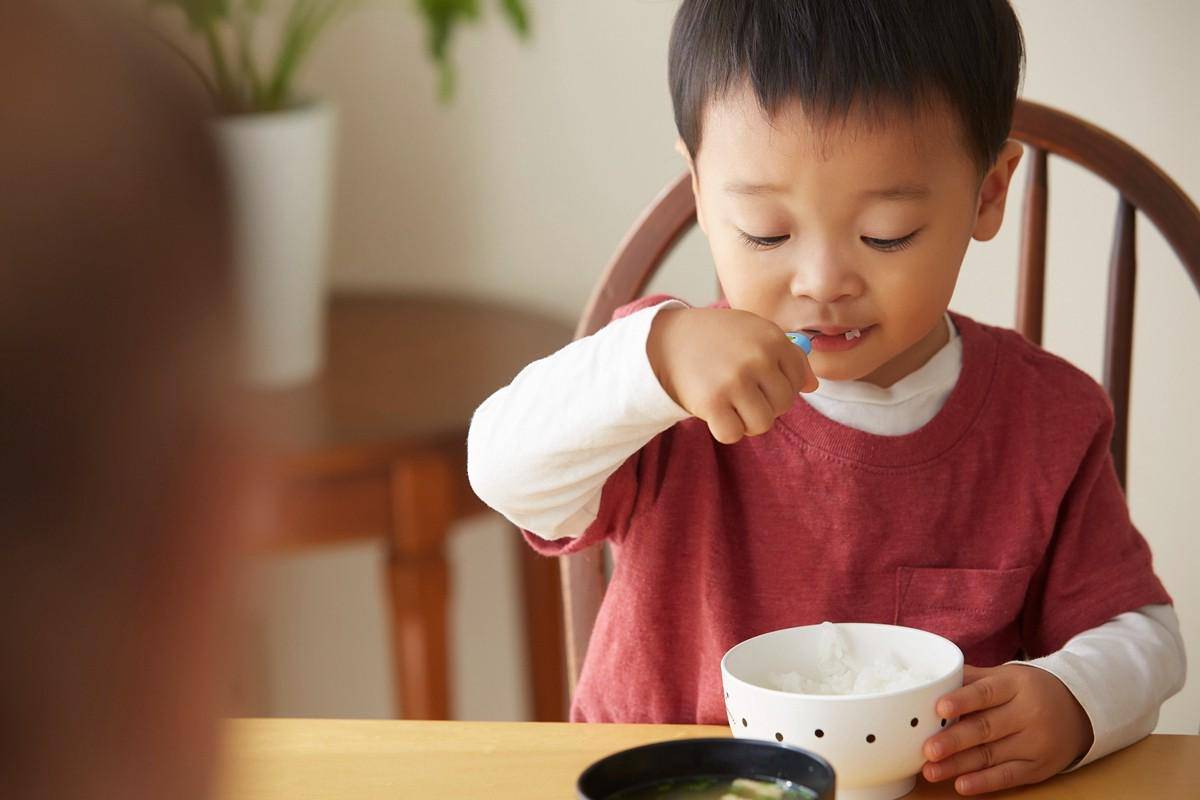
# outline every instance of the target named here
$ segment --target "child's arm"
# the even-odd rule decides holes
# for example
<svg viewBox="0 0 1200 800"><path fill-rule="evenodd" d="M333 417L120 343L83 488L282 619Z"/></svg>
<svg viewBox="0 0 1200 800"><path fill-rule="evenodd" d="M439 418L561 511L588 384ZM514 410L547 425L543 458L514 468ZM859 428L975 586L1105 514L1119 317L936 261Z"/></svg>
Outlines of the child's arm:
<svg viewBox="0 0 1200 800"><path fill-rule="evenodd" d="M1109 450L1114 426L1112 407L1100 386L1071 372L1061 394L1071 397L1070 411L1084 426L1073 433L1067 424L1057 447L1081 451L1075 475L1059 501L1053 535L1021 612L1022 647L1036 659L1033 664L1012 663L989 669L967 668L964 677L966 685L939 701L939 712L962 718L927 742L926 757L943 763L927 766L926 776L944 779L957 775L956 786L962 793L975 794L1043 780L1085 758L1091 759L1137 739L1152 728L1159 704L1177 689L1185 662L1169 595L1154 573L1149 545L1133 525Z"/></svg>
<svg viewBox="0 0 1200 800"><path fill-rule="evenodd" d="M931 782L956 778L956 789L962 794L977 794L1042 780L1070 767L1077 767L1138 741L1154 729L1161 704L1182 687L1186 671L1186 657L1175 611L1170 605L1150 605L1074 636L1057 652L1031 662L1013 662L992 669L966 668L966 685L941 699L937 709L942 717L964 717L959 722L928 740L924 776Z"/></svg>
<svg viewBox="0 0 1200 800"><path fill-rule="evenodd" d="M1077 768L1134 743L1152 732L1157 723L1161 704L1182 689L1187 669L1185 649L1177 614L1171 605L1151 605L1120 615L1107 623L1079 634L1067 642L1061 650L1026 663L1050 672L1067 686L1088 715L1095 736L1090 749L1071 769Z"/></svg>
<svg viewBox="0 0 1200 800"><path fill-rule="evenodd" d="M664 392L645 356L648 333L656 315L665 308L686 307L680 301L667 301L614 321L595 334L576 341L548 357L526 366L509 385L495 392L475 411L468 434L468 474L473 490L487 504L520 527L549 540L580 536L596 517L604 482L623 462L655 436L689 415Z"/></svg>
<svg viewBox="0 0 1200 800"><path fill-rule="evenodd" d="M729 443L768 431L777 417L793 407L798 392L815 390L817 382L804 354L775 324L748 312L725 309L691 309L676 301L644 309L607 325L603 330L525 368L510 385L493 394L475 413L468 436L468 473L474 491L487 503L520 527L546 539L581 536L598 516L604 483L629 458L660 432L691 415L703 419L718 442Z"/></svg>

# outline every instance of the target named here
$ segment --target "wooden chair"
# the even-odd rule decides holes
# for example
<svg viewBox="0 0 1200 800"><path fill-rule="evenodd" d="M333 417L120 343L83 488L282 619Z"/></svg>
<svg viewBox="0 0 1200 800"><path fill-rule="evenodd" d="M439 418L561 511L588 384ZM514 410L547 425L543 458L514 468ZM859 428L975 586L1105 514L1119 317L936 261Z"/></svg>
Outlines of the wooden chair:
<svg viewBox="0 0 1200 800"><path fill-rule="evenodd" d="M1023 220L1016 329L1034 343L1041 343L1045 273L1047 198L1047 159L1051 153L1078 163L1116 187L1120 197L1109 271L1109 290L1103 383L1114 404L1116 419L1112 448L1118 475L1124 486L1127 448L1127 425L1136 266L1135 249L1135 210L1140 210L1160 229L1200 292L1200 211L1181 189L1151 161L1122 140L1072 115L1033 102L1018 100L1011 136L1026 144L1030 165ZM595 287L576 330L576 338L592 334L608 323L614 310L638 297L671 249L695 222L695 206L688 172L683 174L660 193L630 229ZM564 605L569 688L573 692L606 586L601 547L559 559Z"/></svg>

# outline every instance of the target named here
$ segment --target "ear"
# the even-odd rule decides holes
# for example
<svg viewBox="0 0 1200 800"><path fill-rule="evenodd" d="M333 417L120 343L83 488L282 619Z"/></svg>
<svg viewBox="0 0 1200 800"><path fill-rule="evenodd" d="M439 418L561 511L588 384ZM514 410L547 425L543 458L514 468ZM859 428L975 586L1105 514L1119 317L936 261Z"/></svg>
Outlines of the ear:
<svg viewBox="0 0 1200 800"><path fill-rule="evenodd" d="M697 173L694 162L688 150L686 145L681 138L677 137L675 144L675 149L681 156L684 160L691 176L691 183L694 201L696 207L697 223L703 233L707 236L707 232L701 207Z"/></svg>
<svg viewBox="0 0 1200 800"><path fill-rule="evenodd" d="M1023 155L1023 147L1016 141L1011 139L1006 141L992 167L984 177L979 192L975 224L972 234L973 238L980 241L991 240L999 230L1003 219L1007 195L1013 174Z"/></svg>

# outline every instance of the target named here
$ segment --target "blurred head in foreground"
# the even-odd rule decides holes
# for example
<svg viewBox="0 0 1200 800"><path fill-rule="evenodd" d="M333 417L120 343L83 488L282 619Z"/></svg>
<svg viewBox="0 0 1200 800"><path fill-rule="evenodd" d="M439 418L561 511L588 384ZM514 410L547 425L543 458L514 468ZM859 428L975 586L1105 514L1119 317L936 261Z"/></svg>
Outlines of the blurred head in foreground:
<svg viewBox="0 0 1200 800"><path fill-rule="evenodd" d="M227 237L223 185L205 130L204 106L172 61L111 16L100 14L100 3L0 0L0 355L4 364L0 389L0 587L0 798L192 798L206 795L221 701L231 571L250 491L229 399Z"/></svg>

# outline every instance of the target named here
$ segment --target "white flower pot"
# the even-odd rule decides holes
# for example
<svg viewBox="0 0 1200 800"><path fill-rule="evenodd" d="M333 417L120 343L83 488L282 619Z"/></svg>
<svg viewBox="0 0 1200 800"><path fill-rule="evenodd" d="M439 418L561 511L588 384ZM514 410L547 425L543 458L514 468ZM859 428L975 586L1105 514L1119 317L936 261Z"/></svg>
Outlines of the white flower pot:
<svg viewBox="0 0 1200 800"><path fill-rule="evenodd" d="M278 387L304 382L319 370L323 353L325 292L334 162L335 111L329 105L320 103L292 110L225 117L214 123L215 134L227 167L233 202L235 249L244 374L251 384Z"/></svg>

